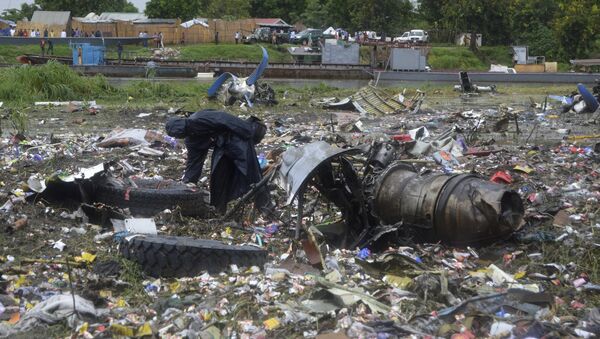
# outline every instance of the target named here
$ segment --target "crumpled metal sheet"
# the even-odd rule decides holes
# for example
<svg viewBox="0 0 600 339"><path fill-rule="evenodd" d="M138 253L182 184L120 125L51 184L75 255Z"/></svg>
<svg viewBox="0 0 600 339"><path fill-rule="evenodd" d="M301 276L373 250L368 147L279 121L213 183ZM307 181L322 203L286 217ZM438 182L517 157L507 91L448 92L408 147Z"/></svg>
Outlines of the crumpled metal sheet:
<svg viewBox="0 0 600 339"><path fill-rule="evenodd" d="M354 148L347 149L343 149L330 145L323 141L318 141L306 145L300 148L296 147L289 148L282 156L282 161L277 182L288 194L287 204L291 203L299 192L304 186L306 182L312 178L315 171L320 165L339 155L359 152L359 150Z"/></svg>
<svg viewBox="0 0 600 339"><path fill-rule="evenodd" d="M352 96L354 106L356 107L359 112L363 113L365 112L369 114L376 115L394 114L405 110L406 106L401 102L370 86L365 86Z"/></svg>
<svg viewBox="0 0 600 339"><path fill-rule="evenodd" d="M410 112L414 113L418 112L425 97L425 93L419 92L409 99L403 99L399 100L372 86L367 86L362 88L357 92L351 96L335 102L329 98L317 103L325 108L338 109L348 109L352 108L364 115L372 115L376 116L390 114L395 114L403 112Z"/></svg>

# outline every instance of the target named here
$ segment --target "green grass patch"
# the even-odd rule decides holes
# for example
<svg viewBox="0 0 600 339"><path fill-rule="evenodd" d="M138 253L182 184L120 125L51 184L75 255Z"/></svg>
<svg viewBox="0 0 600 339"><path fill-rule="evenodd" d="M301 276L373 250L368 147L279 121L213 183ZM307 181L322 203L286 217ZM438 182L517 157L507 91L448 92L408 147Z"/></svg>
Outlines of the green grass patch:
<svg viewBox="0 0 600 339"><path fill-rule="evenodd" d="M168 47L180 50L181 54L177 59L186 60L223 60L252 61L256 62L260 61L262 57L262 53L259 45L227 44L192 44L194 45L176 46L168 46ZM41 49L36 43L31 45L0 45L0 63L14 64L18 64L16 57L20 55L29 54L33 54L37 55L41 54ZM291 56L287 51L287 45L281 45L275 46L268 44L262 45L268 50L270 62L294 62ZM124 45L123 58L148 57L152 56L152 50L136 45ZM71 56L72 52L68 45L55 43L54 46L54 56ZM108 58L116 59L118 56L116 47L112 46L106 49L105 57Z"/></svg>
<svg viewBox="0 0 600 339"><path fill-rule="evenodd" d="M146 80L134 81L122 87L117 87L110 85L104 76L83 76L74 71L70 67L54 62L38 66L23 65L0 69L0 98L12 107L20 107L28 105L35 101L102 100L108 102L123 102L130 101L138 103L140 102L177 101L192 99L193 103L198 103L196 98L206 98L206 91L209 85L194 82L172 83Z"/></svg>
<svg viewBox="0 0 600 339"><path fill-rule="evenodd" d="M26 54L41 54L41 50L40 46L36 44L30 45L0 45L0 63L11 64L18 64L16 57ZM67 44L54 44L54 55L59 56L66 56L70 55L71 51Z"/></svg>
<svg viewBox="0 0 600 339"><path fill-rule="evenodd" d="M221 60L244 61L259 62L263 56L259 45L229 44L197 44L195 45L187 45L180 48L181 54L179 59L190 60ZM266 48L268 52L270 62L291 62L293 61L287 49L286 45L281 45L275 46L267 44L261 45Z"/></svg>
<svg viewBox="0 0 600 339"><path fill-rule="evenodd" d="M114 94L117 90L109 84L105 77L101 76L87 77L84 78L73 71L67 66L55 62L51 62L45 65L37 67L25 66L27 65L11 67L0 70L0 98L6 101L13 102L20 102L43 101L48 100L53 101L82 100L95 99Z"/></svg>
<svg viewBox="0 0 600 339"><path fill-rule="evenodd" d="M485 63L490 64L499 64L507 66L512 67L513 62L512 57L512 48L505 46L482 46L478 53Z"/></svg>
<svg viewBox="0 0 600 339"><path fill-rule="evenodd" d="M428 62L433 70L487 70L489 66L484 63L471 51L466 47L432 47L432 48L428 56Z"/></svg>
<svg viewBox="0 0 600 339"><path fill-rule="evenodd" d="M149 304L152 301L145 291L143 281L143 274L140 266L136 263L132 261L124 259L123 257L119 257L118 259L121 266L120 279L129 284L128 287L124 290L122 295L131 306L136 307Z"/></svg>

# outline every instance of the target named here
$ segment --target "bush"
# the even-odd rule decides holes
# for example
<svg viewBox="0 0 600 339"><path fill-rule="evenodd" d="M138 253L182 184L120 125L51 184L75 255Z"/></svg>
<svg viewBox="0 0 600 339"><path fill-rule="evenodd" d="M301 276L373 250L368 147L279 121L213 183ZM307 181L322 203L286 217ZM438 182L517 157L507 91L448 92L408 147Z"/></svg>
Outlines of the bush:
<svg viewBox="0 0 600 339"><path fill-rule="evenodd" d="M557 60L559 57L560 45L552 30L544 25L540 24L534 26L528 31L523 33L519 39L522 44L529 46L529 55L536 56L536 55L545 56L547 60Z"/></svg>
<svg viewBox="0 0 600 339"><path fill-rule="evenodd" d="M430 52L428 58L428 62L434 71L435 70L481 70L487 69L487 66L471 51L466 47L433 47Z"/></svg>

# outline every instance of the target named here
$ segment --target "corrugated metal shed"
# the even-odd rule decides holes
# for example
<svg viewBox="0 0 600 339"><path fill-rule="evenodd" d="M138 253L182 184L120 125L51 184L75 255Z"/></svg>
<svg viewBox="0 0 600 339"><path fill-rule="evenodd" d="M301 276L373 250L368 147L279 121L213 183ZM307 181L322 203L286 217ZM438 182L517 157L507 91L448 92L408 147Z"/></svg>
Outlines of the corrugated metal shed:
<svg viewBox="0 0 600 339"><path fill-rule="evenodd" d="M2 19L0 17L0 23L3 23L9 26L13 26L14 27L16 25L14 21Z"/></svg>
<svg viewBox="0 0 600 339"><path fill-rule="evenodd" d="M70 22L71 11L35 11L31 19L31 23L41 24L46 25L66 25Z"/></svg>
<svg viewBox="0 0 600 339"><path fill-rule="evenodd" d="M133 21L134 24L173 24L177 23L177 19L164 19L157 18L153 19L142 19Z"/></svg>
<svg viewBox="0 0 600 339"><path fill-rule="evenodd" d="M140 20L146 20L149 18L142 13L133 13L113 12L104 12L98 16L98 20L101 21L128 21L128 22Z"/></svg>

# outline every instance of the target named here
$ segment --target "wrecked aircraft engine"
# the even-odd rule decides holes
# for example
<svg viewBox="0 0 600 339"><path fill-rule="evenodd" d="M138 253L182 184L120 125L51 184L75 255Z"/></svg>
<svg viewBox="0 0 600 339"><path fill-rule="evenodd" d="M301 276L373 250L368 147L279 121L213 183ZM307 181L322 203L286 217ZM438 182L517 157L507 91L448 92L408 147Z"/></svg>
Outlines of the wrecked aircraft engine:
<svg viewBox="0 0 600 339"><path fill-rule="evenodd" d="M267 84L259 84L258 81L267 67L268 63L268 54L265 48L261 46L262 52L262 59L260 63L250 76L244 78L240 78L228 72L221 74L214 82L208 90L208 97L213 98L220 97L225 105L232 105L238 101L252 107L255 102L260 103L272 104L276 103L274 90Z"/></svg>
<svg viewBox="0 0 600 339"><path fill-rule="evenodd" d="M519 195L502 185L490 182L471 174L450 175L433 173L419 175L411 165L392 161L395 156L394 147L385 143L371 147L366 152L360 148L340 149L320 141L298 148L292 147L282 154L283 160L279 175L279 183L288 193L288 204L297 198L299 215L303 214L304 192L309 184L315 187L322 196L340 209L346 228L339 246L352 248L376 241L384 234L408 227L423 241L440 241L454 245L483 244L509 235L521 225L524 213L524 207ZM349 155L363 151L374 170L365 172L364 178L360 177L349 159Z"/></svg>
<svg viewBox="0 0 600 339"><path fill-rule="evenodd" d="M475 175L469 174L448 175L431 173L419 176L410 166L402 163L395 163L388 167L379 176L375 184L371 205L374 213L383 223L392 224L402 221L404 225L412 226L421 229L420 236L427 241L441 241L455 245L461 245L488 242L509 235L521 224L524 212L524 208L520 196L516 192L508 190L502 185L487 181Z"/></svg>

